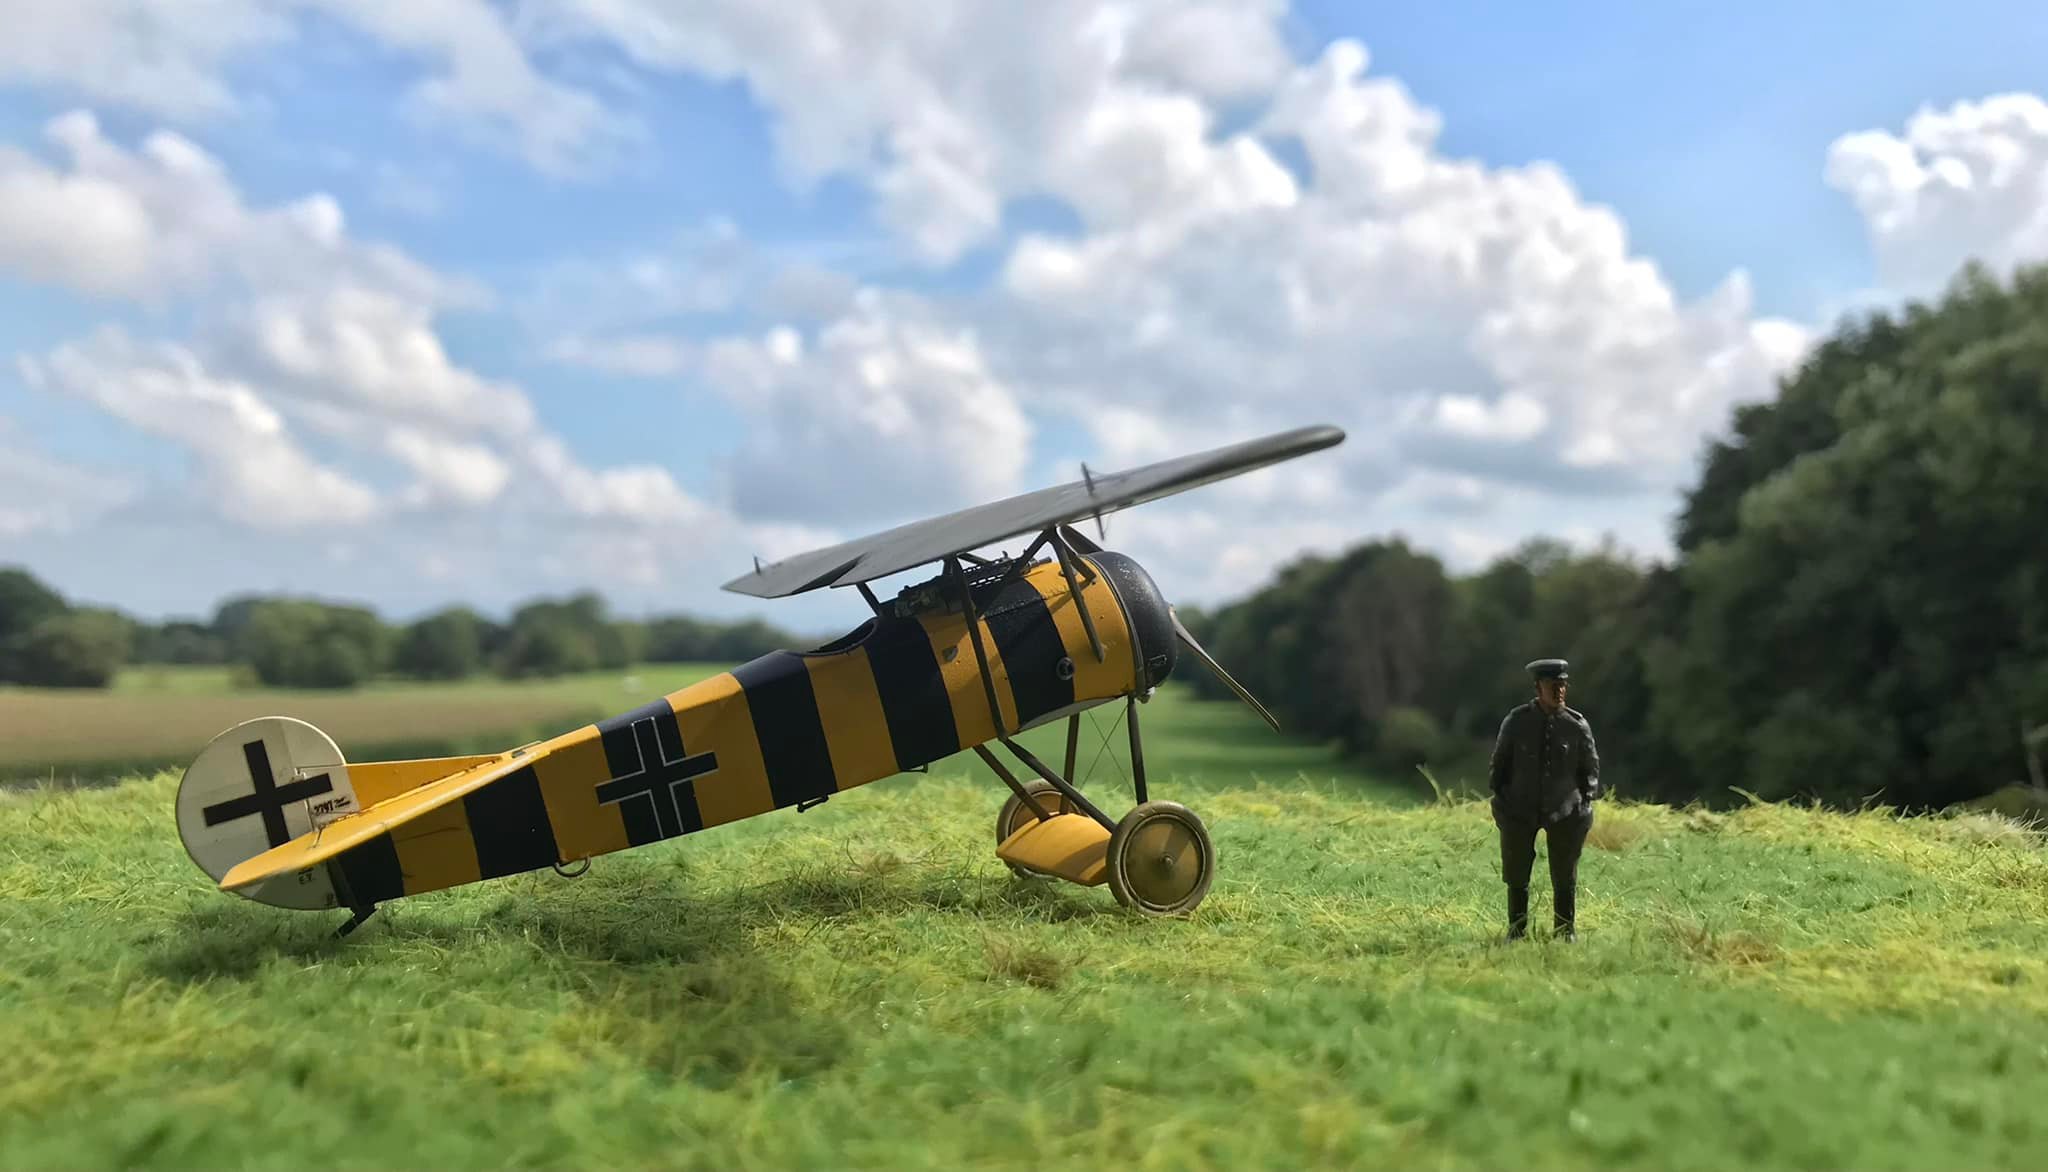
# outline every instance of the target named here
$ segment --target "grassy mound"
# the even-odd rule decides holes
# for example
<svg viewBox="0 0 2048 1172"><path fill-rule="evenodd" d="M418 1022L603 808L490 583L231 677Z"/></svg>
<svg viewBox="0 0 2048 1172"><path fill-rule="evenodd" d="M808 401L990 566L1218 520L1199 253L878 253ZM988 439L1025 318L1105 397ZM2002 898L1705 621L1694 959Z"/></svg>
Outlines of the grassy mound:
<svg viewBox="0 0 2048 1172"><path fill-rule="evenodd" d="M0 1030L9 1041L9 1078L0 1081L0 1162L10 1166L862 1166L1287 1167L1393 1159L1403 1166L2041 1166L2048 1163L2047 857L2033 835L1992 816L1916 822L1761 806L1726 815L1605 806L1583 867L1582 943L1498 945L1503 902L1490 823L1476 804L1401 807L1355 790L1154 782L1209 820L1222 865L1213 893L1191 921L1150 921L1121 912L1105 890L1010 879L990 851L998 792L959 778L898 778L800 815L787 812L602 860L576 881L545 872L393 904L348 941L329 936L341 914L283 913L217 893L184 857L169 816L175 774L106 790L0 794Z"/></svg>

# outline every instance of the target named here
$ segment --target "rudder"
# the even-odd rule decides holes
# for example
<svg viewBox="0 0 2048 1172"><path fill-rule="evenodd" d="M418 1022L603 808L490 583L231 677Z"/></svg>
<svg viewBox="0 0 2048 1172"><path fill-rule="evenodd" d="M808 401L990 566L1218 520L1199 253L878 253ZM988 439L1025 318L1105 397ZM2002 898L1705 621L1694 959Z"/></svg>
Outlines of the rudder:
<svg viewBox="0 0 2048 1172"><path fill-rule="evenodd" d="M235 865L360 809L344 757L331 738L312 725L296 718L271 716L247 720L217 735L198 755L181 779L175 803L180 838L192 861L218 883ZM325 867L277 877L238 893L271 906L310 910L331 909L341 904Z"/></svg>

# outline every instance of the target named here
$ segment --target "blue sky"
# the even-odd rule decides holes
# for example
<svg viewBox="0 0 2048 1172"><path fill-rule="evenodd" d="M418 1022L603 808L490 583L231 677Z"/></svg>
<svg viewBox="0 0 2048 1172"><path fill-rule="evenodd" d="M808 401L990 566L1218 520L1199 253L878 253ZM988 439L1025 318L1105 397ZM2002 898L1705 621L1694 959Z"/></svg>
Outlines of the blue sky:
<svg viewBox="0 0 2048 1172"><path fill-rule="evenodd" d="M1802 318L1818 316L1875 281L1869 249L1853 207L1820 179L1828 144L1847 131L1899 126L1918 109L2008 91L2041 92L2048 84L2048 8L2015 0L1922 4L1629 3L1607 0L1551 6L1460 2L1389 7L1320 2L1297 5L1307 37L1357 36L1373 50L1376 68L1400 78L1445 115L1444 148L1499 163L1548 158L1562 164L1588 199L1616 206L1626 217L1639 247L1665 267L1682 293L1698 293L1734 267L1751 271L1762 311Z"/></svg>
<svg viewBox="0 0 2048 1172"><path fill-rule="evenodd" d="M624 32L575 0L496 5L460 0L410 24L373 4L222 0L213 29L161 28L139 2L103 6L94 30L57 3L24 6L25 50L0 54L0 143L34 184L157 182L71 160L45 129L66 111L90 110L98 143L133 156L167 130L216 160L235 223L202 220L193 190L151 205L155 236L206 255L96 286L90 242L46 248L22 218L0 235L0 451L28 471L0 480L0 560L27 563L67 592L147 613L196 612L249 585L359 598L399 614L596 585L624 608L762 613L715 584L768 556L1098 467L1325 419L1353 430L1342 461L1124 525L1207 602L1255 587L1275 559L1398 531L1462 568L1540 531L1658 551L1689 450L1847 306L1923 292L1896 274L1961 263L1966 249L2024 261L2038 236L2021 173L1872 235L1879 209L1920 206L1880 181L1855 198L1826 175L1844 136L1873 130L1922 160L2033 151L2025 109L1988 130L1961 112L1948 139L1906 142L1915 113L2048 90L2048 11L2014 2L1796 10L1756 4L1362 5L1213 0L1219 23L1166 34L1171 8L1073 0L1047 22L1129 18L1123 57L1094 61L1080 38L966 5L955 45L923 27L840 29L830 6L794 5L788 38L750 26L741 7L623 3L674 39ZM275 415L297 454L276 465L194 426L149 372L198 371L177 393ZM342 243L255 243L266 214L322 192L343 212ZM1311 136L1368 107L1367 128L1412 117L1415 105L1442 117L1433 145L1390 146L1355 128L1315 146ZM186 63L227 99L197 110L189 88L143 86L123 52ZM1652 350L1573 367L1576 337L1625 321ZM257 320L337 333L317 358L276 348ZM371 272L380 247L465 293L447 296ZM264 515L263 498L335 473L297 522ZM1294 326L1266 318L1277 297L1233 290L1231 271L1297 291ZM1346 38L1370 55L1363 82L1314 83ZM1458 215L1505 269L1497 279L1461 268ZM1260 124L1289 86L1302 87L1305 134ZM1398 328L1407 263L1434 307ZM327 299L367 292L382 306L343 328ZM902 413L930 419L931 450L903 458ZM1324 260L1367 239L1408 243L1358 254L1355 283ZM1212 119L1207 139L1189 140L1161 92ZM1644 415L1643 430L1587 437L1620 403ZM1538 161L1560 168L1576 198L1523 181ZM1124 134L1065 153L1092 117ZM1421 196L1389 184L1395 165L1428 169ZM1398 80L1410 104L1374 105L1369 82ZM854 47L820 66L803 49L836 36ZM1604 245L1600 207L1620 218L1626 255ZM143 548L196 551L177 567L139 561ZM531 405L530 428L490 418L510 400ZM1251 161L1220 146L1237 129L1256 134ZM824 161L804 170L791 145L809 133ZM839 598L790 612L827 626ZM1736 271L1751 281L1747 305L1723 300ZM1373 179L1347 190L1333 177L1354 163ZM89 45L46 64L35 46ZM1720 381L1680 394L1695 368Z"/></svg>

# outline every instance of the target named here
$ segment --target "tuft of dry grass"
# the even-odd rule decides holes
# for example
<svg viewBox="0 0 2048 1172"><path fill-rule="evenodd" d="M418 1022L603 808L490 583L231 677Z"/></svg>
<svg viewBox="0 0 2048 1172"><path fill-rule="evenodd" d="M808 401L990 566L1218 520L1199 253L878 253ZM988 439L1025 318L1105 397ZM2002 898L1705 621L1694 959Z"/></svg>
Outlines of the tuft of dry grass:
<svg viewBox="0 0 2048 1172"><path fill-rule="evenodd" d="M1647 819L1635 813L1628 807L1613 807L1597 812L1586 840L1586 846L1599 850L1617 852L1628 849L1649 838L1655 832Z"/></svg>
<svg viewBox="0 0 2048 1172"><path fill-rule="evenodd" d="M2042 845L2044 837L2041 831L2021 820L1998 813L1983 811L1961 811L1930 819L1937 833L1949 841L1967 845L1993 845L2010 848L2033 849Z"/></svg>
<svg viewBox="0 0 2048 1172"><path fill-rule="evenodd" d="M1780 946L1752 932L1741 930L1717 930L1695 919L1671 915L1664 921L1664 931L1682 953L1702 963L1732 966L1766 965L1777 960L1784 954Z"/></svg>
<svg viewBox="0 0 2048 1172"><path fill-rule="evenodd" d="M1050 951L999 939L985 941L991 978L1018 981L1036 988L1057 989L1073 970L1073 964L1065 958Z"/></svg>
<svg viewBox="0 0 2048 1172"><path fill-rule="evenodd" d="M1728 821L1727 816L1703 807L1689 807L1680 812L1680 825L1689 832L1704 834L1718 833L1726 827Z"/></svg>

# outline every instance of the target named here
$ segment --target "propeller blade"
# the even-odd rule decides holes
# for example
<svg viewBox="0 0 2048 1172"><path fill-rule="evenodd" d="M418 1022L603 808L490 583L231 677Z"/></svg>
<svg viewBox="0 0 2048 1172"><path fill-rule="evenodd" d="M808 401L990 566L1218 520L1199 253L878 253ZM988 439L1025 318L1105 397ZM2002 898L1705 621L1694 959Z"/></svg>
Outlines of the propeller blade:
<svg viewBox="0 0 2048 1172"><path fill-rule="evenodd" d="M1179 619L1175 608L1168 606L1169 617L1178 638L1224 683L1241 699L1257 712L1276 732L1282 731L1279 722L1253 695L1233 678L1199 643Z"/></svg>
<svg viewBox="0 0 2048 1172"><path fill-rule="evenodd" d="M1094 496L1094 489L1091 475L1084 461L1081 466L1084 481L1092 502ZM1097 526L1099 539L1106 541L1106 531L1099 508L1093 515Z"/></svg>

